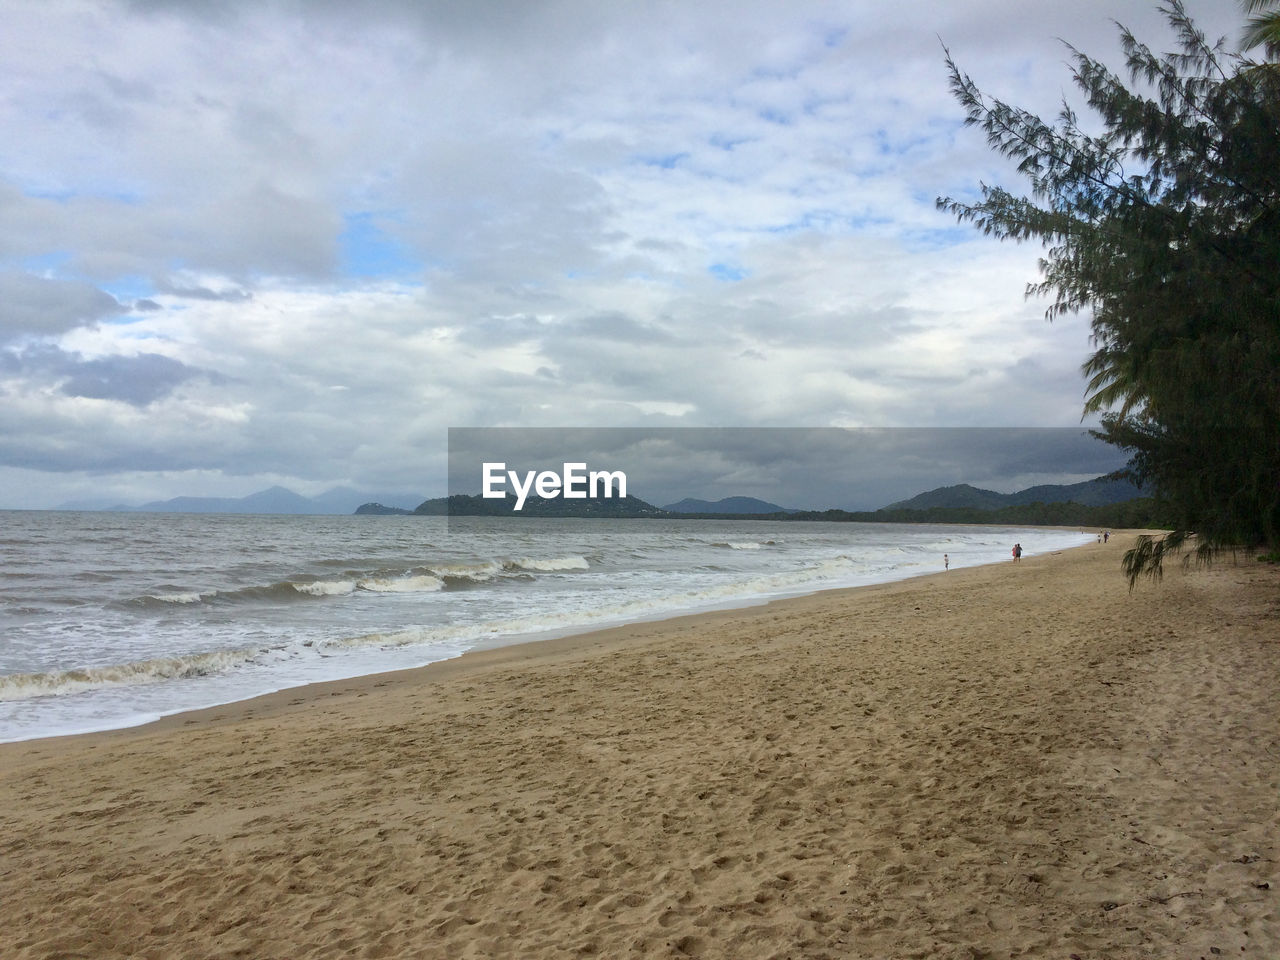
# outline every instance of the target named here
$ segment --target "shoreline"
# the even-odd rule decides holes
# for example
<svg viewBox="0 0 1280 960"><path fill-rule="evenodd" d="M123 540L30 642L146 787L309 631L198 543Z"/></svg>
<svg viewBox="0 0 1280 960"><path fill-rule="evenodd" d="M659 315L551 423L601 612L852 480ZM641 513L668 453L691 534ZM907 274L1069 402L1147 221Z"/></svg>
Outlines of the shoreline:
<svg viewBox="0 0 1280 960"><path fill-rule="evenodd" d="M847 590L860 590L934 575L945 571L910 572L910 567L901 567L887 580L850 586L803 587L797 591L771 595L746 595L728 600L708 601L689 608L680 608L642 615L605 625L581 623L563 627L482 639L460 654L416 666L395 668L333 679L294 684L205 706L187 707L159 714L152 713L145 719L132 718L116 725L45 734L13 740L0 740L0 750L9 745L90 736L130 730L142 730L167 721L217 712L271 698L303 695L311 687L331 687L426 669L476 654L533 644L588 636L647 623L657 623L714 613L754 609L782 601ZM1042 530L1085 533L1078 526L1045 526L1032 528L1008 527L1009 532L1037 533ZM1029 557L1092 545L1087 541L1075 545L1057 547ZM943 524L948 527L984 529L989 525L971 524ZM1000 565L1008 557L975 566ZM955 566L955 571L970 569L974 566ZM1132 533L1151 531L1126 531Z"/></svg>
<svg viewBox="0 0 1280 960"><path fill-rule="evenodd" d="M0 743L0 760L7 749L60 741L77 741L92 738L117 739L171 731L211 723L232 723L254 716L265 717L306 710L328 697L349 695L364 696L372 689L433 684L474 678L490 671L536 666L542 663L609 655L617 648L665 638L671 632L691 632L746 613L773 612L785 616L788 605L849 593L873 593L917 581L999 566L994 563L858 586L826 588L794 596L749 601L730 607L657 616L604 627L593 627L563 635L470 649L456 656L418 666L284 688L224 704L185 710L129 726Z"/></svg>
<svg viewBox="0 0 1280 960"><path fill-rule="evenodd" d="M13 955L334 957L343 956L557 957L566 955L739 957L1056 957L1271 956L1280 948L1277 863L1280 859L1280 656L1279 571L1256 562L1184 573L1178 564L1129 593L1118 563L1131 532L1105 546L1051 554L482 651L408 671L303 687L131 728L0 745L1 893Z"/></svg>
<svg viewBox="0 0 1280 960"><path fill-rule="evenodd" d="M869 592L952 573L935 572L869 585L827 588L794 596L751 601L732 607L664 615L603 627L593 627L563 635L470 649L456 656L413 667L299 685L217 705L183 710L139 723L121 727L53 735L0 743L0 760L9 751L25 746L100 738L112 740L212 723L231 723L253 716L275 716L285 712L304 711L313 703L324 703L326 697L349 694L364 695L373 688L449 682L494 670L536 665L544 661L610 653L616 645L644 642L650 634L661 637L670 630L685 631L745 613L780 608L817 597L855 592ZM957 570L977 570L998 564L986 564Z"/></svg>

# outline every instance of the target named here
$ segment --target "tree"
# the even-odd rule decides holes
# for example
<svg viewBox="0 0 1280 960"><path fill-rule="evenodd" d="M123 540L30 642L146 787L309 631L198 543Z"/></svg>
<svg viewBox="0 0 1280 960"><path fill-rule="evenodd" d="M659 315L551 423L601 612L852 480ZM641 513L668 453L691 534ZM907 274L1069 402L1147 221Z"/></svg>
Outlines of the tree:
<svg viewBox="0 0 1280 960"><path fill-rule="evenodd" d="M1260 46L1265 48L1267 55L1274 58L1280 56L1280 11L1272 10L1264 12L1267 7L1277 7L1277 0L1242 0L1247 13L1253 14L1247 22L1244 37L1244 48L1250 49Z"/></svg>
<svg viewBox="0 0 1280 960"><path fill-rule="evenodd" d="M1091 309L1095 352L1083 367L1089 382L1085 413L1104 411L1098 436L1131 452L1127 475L1155 493L1177 529L1163 538L1142 538L1124 559L1131 586L1143 573L1159 577L1164 556L1194 542L1196 557L1206 560L1225 548L1264 545L1275 553L1280 541L1280 71L1207 43L1178 0L1160 6L1178 38L1181 52L1159 56L1120 27L1129 85L1098 61L1070 47L1074 81L1100 123L1100 132L1087 132L1065 102L1055 124L986 96L946 53L953 94L996 151L1015 160L1030 184L1029 197L985 185L976 204L941 197L939 207L1001 239L1042 241L1041 280L1028 286L1028 295L1053 294L1047 317Z"/></svg>

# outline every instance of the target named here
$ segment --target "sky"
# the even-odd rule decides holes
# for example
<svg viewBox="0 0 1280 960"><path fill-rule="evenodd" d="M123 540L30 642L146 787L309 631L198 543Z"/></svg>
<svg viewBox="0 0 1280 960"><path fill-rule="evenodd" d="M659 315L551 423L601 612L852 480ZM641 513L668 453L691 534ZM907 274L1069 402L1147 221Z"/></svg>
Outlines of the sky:
<svg viewBox="0 0 1280 960"><path fill-rule="evenodd" d="M992 155L950 94L942 44L986 92L1050 117L1075 96L1065 42L1119 67L1118 20L1160 52L1175 44L1156 5L1138 0L931 0L903 8L873 0L712 3L495 0L471 3L412 0L1 0L0 26L0 508L50 508L67 502L136 503L181 495L242 496L278 483L309 496L337 486L438 497L445 492L448 427L1080 427L1090 318L1044 319L1047 302L1023 296L1038 274L1039 247L997 242L935 208L937 196L976 199L980 182L1022 187L1009 162ZM1243 18L1234 2L1189 0L1187 8L1211 37L1237 36Z"/></svg>

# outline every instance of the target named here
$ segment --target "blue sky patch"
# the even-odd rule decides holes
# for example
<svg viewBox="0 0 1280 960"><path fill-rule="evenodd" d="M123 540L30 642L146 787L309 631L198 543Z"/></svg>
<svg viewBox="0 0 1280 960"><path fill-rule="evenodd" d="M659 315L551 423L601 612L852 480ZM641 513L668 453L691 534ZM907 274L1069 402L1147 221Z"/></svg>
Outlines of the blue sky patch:
<svg viewBox="0 0 1280 960"><path fill-rule="evenodd" d="M115 278L109 282L101 285L104 290L109 293L127 307L134 301L154 296L157 292L155 286L149 278L138 275L128 275Z"/></svg>
<svg viewBox="0 0 1280 960"><path fill-rule="evenodd" d="M339 237L343 271L347 275L357 277L400 277L418 272L423 265L403 243L383 230L378 221L392 219L385 214L369 211L344 215L346 228Z"/></svg>
<svg viewBox="0 0 1280 960"><path fill-rule="evenodd" d="M715 263L708 268L708 272L717 279L726 282L738 282L749 276L750 272L746 269L736 265L725 263Z"/></svg>
<svg viewBox="0 0 1280 960"><path fill-rule="evenodd" d="M668 154L641 155L636 158L640 164L667 170L674 169L680 162L689 158L690 154L686 151Z"/></svg>

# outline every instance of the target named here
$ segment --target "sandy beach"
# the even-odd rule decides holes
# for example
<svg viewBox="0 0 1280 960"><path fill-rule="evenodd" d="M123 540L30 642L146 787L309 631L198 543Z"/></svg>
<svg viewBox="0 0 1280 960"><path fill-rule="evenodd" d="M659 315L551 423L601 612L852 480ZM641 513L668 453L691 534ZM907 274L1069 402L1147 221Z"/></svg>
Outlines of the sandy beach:
<svg viewBox="0 0 1280 960"><path fill-rule="evenodd" d="M1250 561L1184 573L1179 566L1130 593L1118 567L1130 535L1054 555L480 653L419 670L299 689L124 731L0 746L0 954L6 958L617 957L800 958L1183 958L1280 955L1280 569Z"/></svg>

